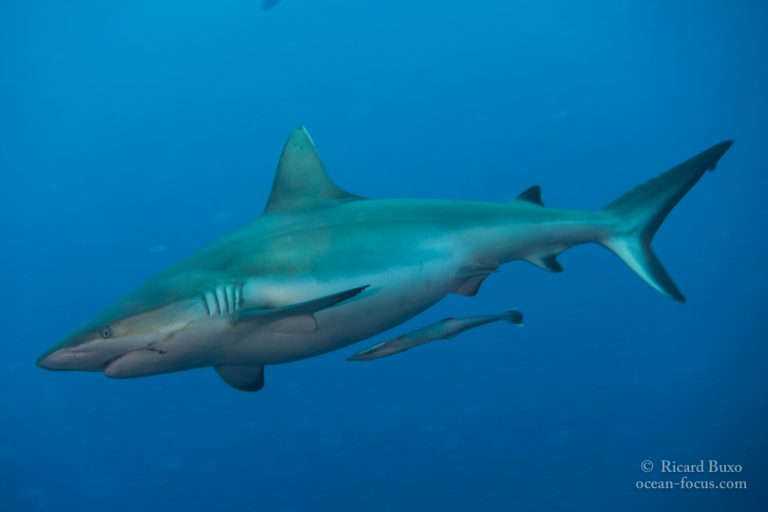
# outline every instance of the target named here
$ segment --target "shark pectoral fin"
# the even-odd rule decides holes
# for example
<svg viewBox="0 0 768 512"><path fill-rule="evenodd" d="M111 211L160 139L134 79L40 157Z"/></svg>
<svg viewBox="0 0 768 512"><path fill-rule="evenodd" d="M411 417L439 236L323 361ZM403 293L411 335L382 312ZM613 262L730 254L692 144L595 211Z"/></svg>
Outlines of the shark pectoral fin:
<svg viewBox="0 0 768 512"><path fill-rule="evenodd" d="M266 331L279 333L294 334L309 334L315 332L318 326L315 316L311 314L304 314L284 317L276 319L267 323L264 328Z"/></svg>
<svg viewBox="0 0 768 512"><path fill-rule="evenodd" d="M497 272L498 266L491 264L480 264L463 268L458 272L456 278L461 281L457 288L453 290L453 293L465 296L475 296L478 292L485 279L491 274Z"/></svg>
<svg viewBox="0 0 768 512"><path fill-rule="evenodd" d="M248 308L242 310L232 317L232 324L237 324L246 321L258 322L263 325L265 330L272 332L299 334L311 333L317 330L317 321L315 317L312 313L303 313L297 312L293 314L280 308L270 309Z"/></svg>
<svg viewBox="0 0 768 512"><path fill-rule="evenodd" d="M219 366L214 368L219 376L229 385L239 390L249 392L255 392L261 390L264 385L264 366Z"/></svg>
<svg viewBox="0 0 768 512"><path fill-rule="evenodd" d="M317 324L314 313L333 306L349 299L359 294L370 285L366 285L312 300L281 307L269 308L244 308L232 316L232 322L237 323L243 321L257 321L262 322L277 332L287 332L296 333L315 332Z"/></svg>

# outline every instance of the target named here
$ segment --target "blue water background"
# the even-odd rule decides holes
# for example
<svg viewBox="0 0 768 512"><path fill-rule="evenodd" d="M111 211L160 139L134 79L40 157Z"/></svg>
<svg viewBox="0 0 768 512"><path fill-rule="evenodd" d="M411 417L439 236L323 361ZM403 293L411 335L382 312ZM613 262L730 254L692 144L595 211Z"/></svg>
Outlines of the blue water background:
<svg viewBox="0 0 768 512"><path fill-rule="evenodd" d="M9 511L412 510L764 510L768 501L766 273L768 89L768 3L757 1L419 1L284 0L268 13L255 1L86 1L3 0L0 6L0 211L3 221L0 390L0 509ZM452 315L496 312L514 305L527 314L523 330L499 324L372 364L343 361L363 344L297 363L267 368L267 387L257 395L237 392L222 383L211 369L118 382L97 374L45 372L34 365L36 355L153 273L258 215L266 201L280 147L292 127L307 125L332 176L343 188L365 196L506 200L532 184L541 184L546 204L595 210L642 181L727 137L737 144L671 215L655 240L658 254L690 301L682 306L652 291L607 251L595 246L577 247L560 257L565 273L547 274L523 262L507 265L473 298L450 296L431 310L379 339ZM747 491L638 491L634 482L663 475L641 473L641 460L689 462L711 458L742 466Z"/></svg>

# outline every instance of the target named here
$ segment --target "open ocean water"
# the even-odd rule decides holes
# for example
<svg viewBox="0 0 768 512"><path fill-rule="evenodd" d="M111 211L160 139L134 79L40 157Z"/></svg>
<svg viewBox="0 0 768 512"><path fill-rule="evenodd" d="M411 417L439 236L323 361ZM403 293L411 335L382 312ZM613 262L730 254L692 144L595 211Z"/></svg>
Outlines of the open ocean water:
<svg viewBox="0 0 768 512"><path fill-rule="evenodd" d="M0 13L0 211L3 221L0 384L0 508L4 511L496 511L768 510L768 349L765 325L768 286L766 227L768 216L768 3L760 1L419 1L283 0L266 12L259 1L1 0ZM632 187L726 138L737 143L668 218L654 242L658 255L689 300L682 306L654 292L609 252L591 244L562 254L563 274L549 274L523 262L512 263L490 278L476 297L453 296L374 342L452 315L482 314L516 306L527 315L524 329L495 324L385 360L357 364L343 360L366 343L295 363L268 368L265 389L255 395L234 391L208 369L138 379L111 380L98 373L51 373L35 367L39 353L165 266L255 218L264 208L283 141L298 124L309 127L331 176L346 190L370 197L411 197L503 201L538 183L547 205L596 210ZM747 489L638 489L648 482L682 479L745 482ZM713 458L736 473L663 473L663 460L692 465Z"/></svg>

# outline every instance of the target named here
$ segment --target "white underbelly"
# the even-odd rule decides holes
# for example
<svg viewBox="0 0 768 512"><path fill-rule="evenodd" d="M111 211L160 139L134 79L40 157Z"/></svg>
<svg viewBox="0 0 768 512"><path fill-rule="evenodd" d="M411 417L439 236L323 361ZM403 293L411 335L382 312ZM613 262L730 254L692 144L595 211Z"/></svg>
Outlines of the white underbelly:
<svg viewBox="0 0 768 512"><path fill-rule="evenodd" d="M300 286L303 300L315 298L364 285L371 285L358 296L348 301L316 313L318 328L310 333L269 332L255 324L249 331L246 325L239 333L238 338L222 355L218 364L278 364L311 357L341 348L389 329L409 319L433 305L455 289L457 262L446 261L439 264L433 263L428 267L404 268L373 276L355 277L354 279L322 284L313 283Z"/></svg>

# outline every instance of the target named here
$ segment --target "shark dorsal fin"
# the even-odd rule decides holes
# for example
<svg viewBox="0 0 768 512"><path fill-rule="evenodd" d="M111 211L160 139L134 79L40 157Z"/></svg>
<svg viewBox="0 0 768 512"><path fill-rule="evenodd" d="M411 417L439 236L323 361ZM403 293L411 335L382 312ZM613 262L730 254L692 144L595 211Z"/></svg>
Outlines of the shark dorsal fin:
<svg viewBox="0 0 768 512"><path fill-rule="evenodd" d="M291 135L285 145L281 155L270 196L264 213L277 213L311 209L330 205L336 202L363 199L362 197L351 194L339 188L328 175L322 163L312 140L304 127L298 127Z"/></svg>

